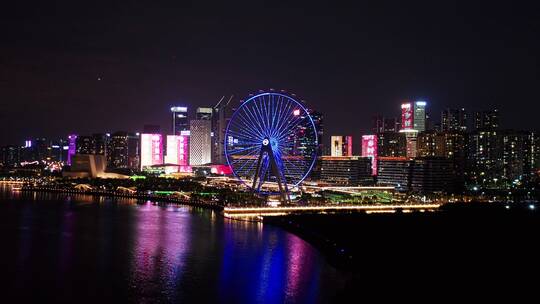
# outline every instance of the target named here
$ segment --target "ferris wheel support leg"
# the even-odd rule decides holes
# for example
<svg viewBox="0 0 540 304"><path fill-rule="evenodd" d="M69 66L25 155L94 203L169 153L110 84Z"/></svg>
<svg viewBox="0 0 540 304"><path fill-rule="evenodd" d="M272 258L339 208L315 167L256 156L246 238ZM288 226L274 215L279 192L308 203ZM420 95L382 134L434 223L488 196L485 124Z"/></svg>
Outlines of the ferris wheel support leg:
<svg viewBox="0 0 540 304"><path fill-rule="evenodd" d="M260 190L263 184L268 170L269 162L267 157L265 157L262 162L261 169L259 174L260 174L259 180L259 184L257 188L257 192L260 192Z"/></svg>
<svg viewBox="0 0 540 304"><path fill-rule="evenodd" d="M287 184L285 179L283 173L277 163L275 154L271 151L269 152L270 156L270 159L272 172L277 179L278 186L280 194L281 200L283 203L288 204L290 203L290 198L288 193Z"/></svg>
<svg viewBox="0 0 540 304"><path fill-rule="evenodd" d="M262 159L263 155L264 152L261 149L257 163L255 174L252 186L252 189L255 191L259 179L262 180L260 176L261 164Z"/></svg>

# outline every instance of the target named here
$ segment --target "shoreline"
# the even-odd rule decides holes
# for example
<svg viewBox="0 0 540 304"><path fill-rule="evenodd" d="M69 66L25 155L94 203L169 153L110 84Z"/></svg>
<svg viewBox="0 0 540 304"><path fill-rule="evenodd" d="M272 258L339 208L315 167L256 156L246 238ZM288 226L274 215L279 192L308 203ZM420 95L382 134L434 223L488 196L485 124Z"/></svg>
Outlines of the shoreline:
<svg viewBox="0 0 540 304"><path fill-rule="evenodd" d="M142 195L121 193L100 191L86 191L76 190L56 189L52 188L30 187L23 187L17 190L24 192L34 192L55 193L74 194L87 195L108 197L127 198L137 199L144 200L152 200L152 201L184 205L194 207L199 207L208 209L216 211L222 211L224 207L222 205L203 202L194 202L190 200L151 195Z"/></svg>

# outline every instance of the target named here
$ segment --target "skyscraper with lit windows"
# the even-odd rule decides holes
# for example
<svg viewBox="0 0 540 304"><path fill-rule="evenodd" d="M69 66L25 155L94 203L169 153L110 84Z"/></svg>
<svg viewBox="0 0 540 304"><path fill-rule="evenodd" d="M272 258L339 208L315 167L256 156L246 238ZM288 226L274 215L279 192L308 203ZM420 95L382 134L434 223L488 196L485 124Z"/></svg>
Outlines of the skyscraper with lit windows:
<svg viewBox="0 0 540 304"><path fill-rule="evenodd" d="M172 131L173 135L180 135L181 131L188 131L190 127L189 124L188 112L188 108L186 107L174 106L176 107L171 107L172 119Z"/></svg>
<svg viewBox="0 0 540 304"><path fill-rule="evenodd" d="M211 163L211 122L208 120L191 120L190 125L190 142L189 149L190 161L190 165L201 165Z"/></svg>
<svg viewBox="0 0 540 304"><path fill-rule="evenodd" d="M426 107L427 103L424 101L418 101L414 102L414 129L418 131L418 132L422 132L426 130Z"/></svg>
<svg viewBox="0 0 540 304"><path fill-rule="evenodd" d="M131 169L135 170L139 169L139 164L140 160L139 153L140 146L139 142L139 138L136 134L125 132L114 132L110 138L110 143L108 147L107 159L109 168L118 169Z"/></svg>
<svg viewBox="0 0 540 304"><path fill-rule="evenodd" d="M461 132L467 131L467 114L464 108L458 109L449 109L449 108L442 111L441 116L441 131L463 131Z"/></svg>

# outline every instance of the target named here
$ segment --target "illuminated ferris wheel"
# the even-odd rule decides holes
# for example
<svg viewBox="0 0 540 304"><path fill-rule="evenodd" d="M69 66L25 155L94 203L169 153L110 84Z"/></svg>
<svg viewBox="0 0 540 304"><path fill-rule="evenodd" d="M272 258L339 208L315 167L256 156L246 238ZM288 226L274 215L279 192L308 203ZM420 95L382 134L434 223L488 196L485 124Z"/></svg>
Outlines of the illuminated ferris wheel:
<svg viewBox="0 0 540 304"><path fill-rule="evenodd" d="M281 93L265 92L251 97L242 103L234 113L227 127L225 139L225 150L226 158L236 177L255 191L259 193L276 193L272 189L277 188L283 200L288 201L288 192L291 188L296 187L307 177L313 167L316 160L318 141L315 125L308 111L302 103L296 100L292 96Z"/></svg>

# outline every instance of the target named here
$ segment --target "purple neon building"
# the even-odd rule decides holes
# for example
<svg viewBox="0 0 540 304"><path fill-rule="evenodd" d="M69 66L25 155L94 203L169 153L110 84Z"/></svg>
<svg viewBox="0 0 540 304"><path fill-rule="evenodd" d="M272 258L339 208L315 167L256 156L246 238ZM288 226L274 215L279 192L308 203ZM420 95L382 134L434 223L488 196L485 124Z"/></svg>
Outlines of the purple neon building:
<svg viewBox="0 0 540 304"><path fill-rule="evenodd" d="M68 136L68 144L67 163L69 165L71 165L72 156L76 153L76 143L77 135L73 134Z"/></svg>

